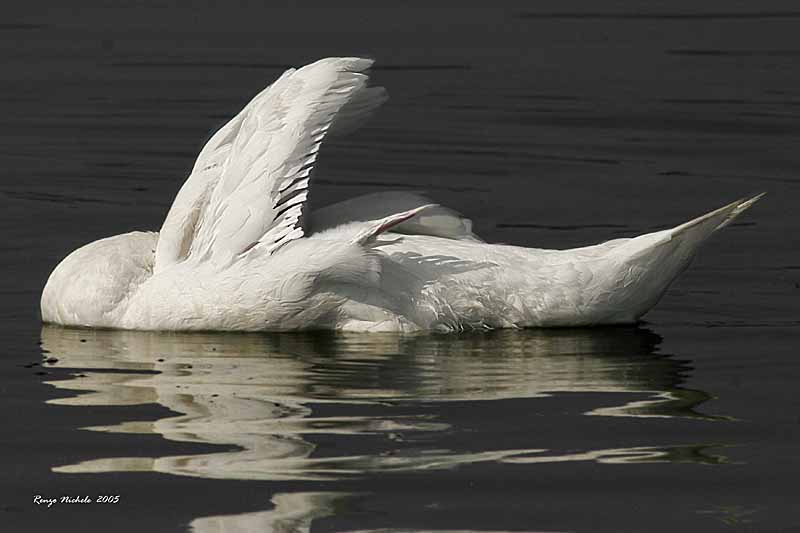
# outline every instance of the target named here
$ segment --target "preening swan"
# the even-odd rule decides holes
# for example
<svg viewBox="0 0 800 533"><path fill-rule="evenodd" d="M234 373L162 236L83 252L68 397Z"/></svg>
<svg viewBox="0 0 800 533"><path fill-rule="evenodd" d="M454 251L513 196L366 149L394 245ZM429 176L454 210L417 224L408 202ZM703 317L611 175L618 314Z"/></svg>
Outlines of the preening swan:
<svg viewBox="0 0 800 533"><path fill-rule="evenodd" d="M636 237L570 250L546 250L485 243L472 233L470 221L413 193L378 193L308 212L307 199L319 147L327 135L344 134L357 127L386 97L383 88L366 86L370 59L331 58L285 72L208 141L171 207L159 233L135 232L95 241L71 253L52 272L41 296L42 321L73 326L155 330L277 330L332 329L356 331L398 331L617 324L634 322L655 305L672 281L686 268L702 242L753 204L761 196L737 201L677 227Z"/></svg>

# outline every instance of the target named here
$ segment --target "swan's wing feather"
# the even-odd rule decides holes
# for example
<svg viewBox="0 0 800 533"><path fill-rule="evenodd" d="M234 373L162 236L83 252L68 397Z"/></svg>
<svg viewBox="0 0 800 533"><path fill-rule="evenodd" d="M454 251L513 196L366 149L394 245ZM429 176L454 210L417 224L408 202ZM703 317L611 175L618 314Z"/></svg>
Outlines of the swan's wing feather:
<svg viewBox="0 0 800 533"><path fill-rule="evenodd" d="M263 99L272 86L270 85L253 98L237 115L215 132L202 149L195 162L191 173L177 194L160 230L156 249L155 272L162 270L168 266L186 259L197 229L200 218L222 174L224 165L228 158L234 141L237 137L245 118L256 104ZM296 69L289 69L278 79L276 83L293 74Z"/></svg>
<svg viewBox="0 0 800 533"><path fill-rule="evenodd" d="M258 98L248 111L234 140L220 178L202 215L197 233L191 245L190 256L226 262L247 251L272 252L291 240L304 236L301 219L308 194L309 179L322 142L337 113L368 82L365 72L373 61L357 58L333 58L319 61L282 77Z"/></svg>
<svg viewBox="0 0 800 533"><path fill-rule="evenodd" d="M355 92L349 101L342 108L337 115L336 118L329 131L329 135L338 137L347 135L358 129L366 123L380 106L388 99L388 93L384 87L377 86L375 87L366 87Z"/></svg>
<svg viewBox="0 0 800 533"><path fill-rule="evenodd" d="M165 263L187 259L227 263L244 253L271 253L288 242L304 236L303 219L311 174L322 142L341 110L349 103L353 104L342 116L343 130L353 129L385 99L385 93L367 87L367 70L373 61L359 58L328 58L295 70L291 69L253 99L244 110L213 136L201 153L190 177L179 194L163 228L157 259Z"/></svg>
<svg viewBox="0 0 800 533"><path fill-rule="evenodd" d="M358 232L351 240L351 244L365 245L375 240L376 237L413 218L421 212L430 208L437 207L437 204L427 204L404 212L396 213L383 218L365 223L365 227Z"/></svg>
<svg viewBox="0 0 800 533"><path fill-rule="evenodd" d="M219 130L206 144L197 159L191 174L179 191L161 227L156 248L155 272L186 258L195 233L199 219L222 173L223 165L227 159L231 146L231 141L237 134L243 118L241 112Z"/></svg>
<svg viewBox="0 0 800 533"><path fill-rule="evenodd" d="M384 191L355 197L321 208L313 209L309 214L310 233L322 232L340 225L358 221L376 220L392 214L433 203L429 197L421 193L405 191ZM429 235L450 239L483 242L472 230L472 221L453 210L440 204L425 210L425 212L402 223L393 228L394 233Z"/></svg>

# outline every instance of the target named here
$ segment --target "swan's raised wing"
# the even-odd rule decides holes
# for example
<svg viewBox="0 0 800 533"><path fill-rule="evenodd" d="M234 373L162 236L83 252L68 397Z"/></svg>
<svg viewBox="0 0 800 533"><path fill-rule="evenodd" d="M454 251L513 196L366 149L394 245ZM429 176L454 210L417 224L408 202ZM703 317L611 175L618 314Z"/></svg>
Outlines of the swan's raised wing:
<svg viewBox="0 0 800 533"><path fill-rule="evenodd" d="M214 134L201 151L189 177L179 191L160 230L156 249L155 272L185 259L188 255L200 217L222 173L224 164L228 157L232 144L238 133L249 106L248 106Z"/></svg>
<svg viewBox="0 0 800 533"><path fill-rule="evenodd" d="M330 128L345 132L353 129L386 98L382 88L368 88L366 71L373 61L359 58L328 58L296 70L291 69L253 99L244 110L215 134L202 151L189 178L179 193L162 228L156 253L156 269L187 259L225 264L245 253L271 253L290 241L303 236L302 218L308 193L309 181L320 146Z"/></svg>

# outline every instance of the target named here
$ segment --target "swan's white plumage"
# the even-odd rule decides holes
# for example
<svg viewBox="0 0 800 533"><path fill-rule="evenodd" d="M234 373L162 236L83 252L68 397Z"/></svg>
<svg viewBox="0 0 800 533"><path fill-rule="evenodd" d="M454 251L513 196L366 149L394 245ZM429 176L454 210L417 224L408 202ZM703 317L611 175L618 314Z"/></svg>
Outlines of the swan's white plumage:
<svg viewBox="0 0 800 533"><path fill-rule="evenodd" d="M347 200L322 208L314 210L309 214L314 231L323 231L351 221L360 221L377 220L396 213L407 211L433 202L427 196L414 192L393 191L372 193ZM463 217L456 212L441 205L432 205L422 213L396 226L393 231L399 233L429 235L451 239L481 241L472 231L472 224L470 220Z"/></svg>
<svg viewBox="0 0 800 533"><path fill-rule="evenodd" d="M309 179L321 144L339 111L359 93L367 94L356 102L365 102L350 113L345 113L346 129L361 113L362 106L369 110L380 102L379 94L366 88L367 77L364 73L373 61L356 58L332 58L322 60L297 70L291 69L253 99L240 114L214 136L203 150L179 197L180 203L169 214L161 233L164 242L157 253L157 263L188 259L194 261L214 261L224 267L242 253L271 253L287 243L304 235L301 220L308 193Z"/></svg>
<svg viewBox="0 0 800 533"><path fill-rule="evenodd" d="M702 242L753 204L759 197L738 201L676 228L573 250L543 250L484 243L473 234L469 220L414 193L380 193L356 198L308 214L306 202L318 151L327 133L343 134L356 128L387 98L383 88L367 87L366 71L373 62L356 58L329 58L283 74L209 140L172 205L159 234L135 232L94 242L73 252L54 269L42 294L43 321L78 326L173 330L256 330L339 329L365 331L595 325L634 322L655 304L672 281L688 265Z"/></svg>

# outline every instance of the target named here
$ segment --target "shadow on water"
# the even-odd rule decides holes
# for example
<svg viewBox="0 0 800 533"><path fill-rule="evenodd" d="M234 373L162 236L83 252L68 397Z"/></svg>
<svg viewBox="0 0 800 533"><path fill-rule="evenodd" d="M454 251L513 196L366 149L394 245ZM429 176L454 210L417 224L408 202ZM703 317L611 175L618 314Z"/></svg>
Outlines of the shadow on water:
<svg viewBox="0 0 800 533"><path fill-rule="evenodd" d="M575 414L578 425L586 417L717 419L696 410L710 395L681 387L690 369L687 362L657 353L661 337L649 330L635 327L581 330L505 331L459 335L261 334L172 334L151 332L97 331L45 326L42 330L42 346L47 366L63 369L66 378L48 384L69 393L51 403L76 406L110 406L160 404L176 414L153 421L125 421L84 430L158 435L171 441L220 445L220 452L156 457L102 457L74 464L53 466L57 473L155 472L217 479L335 481L371 475L455 468L479 463L524 464L590 461L605 463L682 462L717 464L726 459L706 452L708 444L665 445L655 443L576 450L575 444L557 448L529 438L505 448L494 439L480 439L481 427L461 427L461 419L447 415L459 406L486 410L485 434L497 434L497 425L537 424L536 419L519 420L505 414L506 402L537 402L579 395L595 398ZM329 515L345 493L335 492L276 494L272 511L196 519L191 526L198 531L218 531L225 526L268 530L305 531L314 518ZM452 437L470 431L469 446L455 445Z"/></svg>

